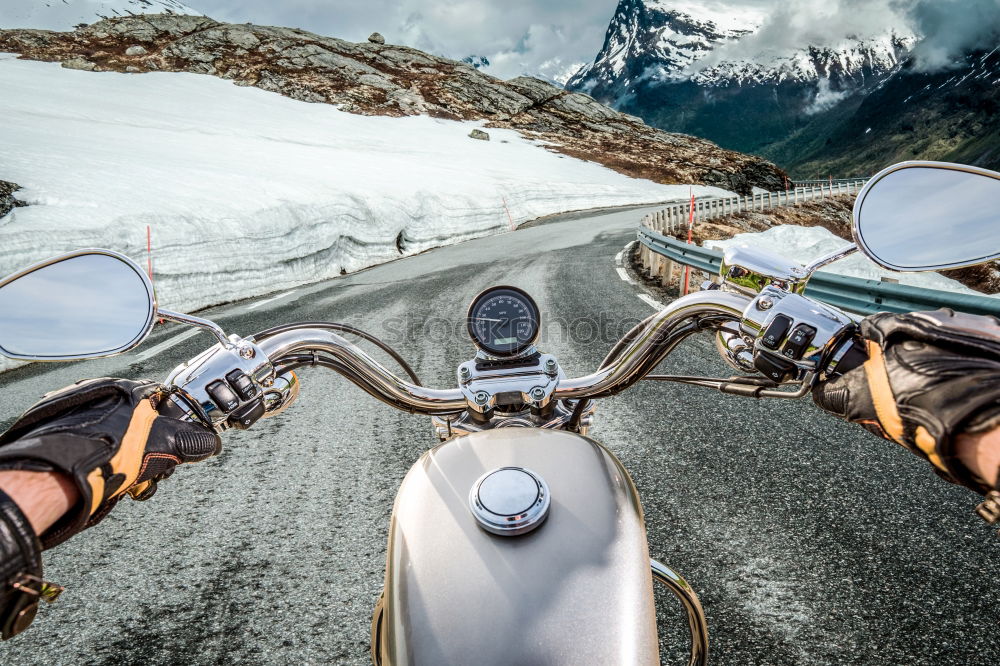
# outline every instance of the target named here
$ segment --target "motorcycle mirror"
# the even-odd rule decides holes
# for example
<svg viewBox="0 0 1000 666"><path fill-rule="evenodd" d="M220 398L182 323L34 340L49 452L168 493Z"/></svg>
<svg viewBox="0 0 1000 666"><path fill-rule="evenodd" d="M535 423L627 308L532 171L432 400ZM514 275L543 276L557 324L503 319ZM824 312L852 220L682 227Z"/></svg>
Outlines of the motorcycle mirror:
<svg viewBox="0 0 1000 666"><path fill-rule="evenodd" d="M875 175L859 193L853 209L854 237L860 249L870 258L883 267L898 271L930 271L975 265L1000 257L1000 227L996 222L996 205L1000 198L1000 173L966 165L938 162L904 162L889 167Z"/></svg>
<svg viewBox="0 0 1000 666"><path fill-rule="evenodd" d="M152 328L156 311L156 302L151 282L141 268L125 256L108 250L93 249L78 251L41 262L0 280L0 354L13 359L40 361L68 361L108 356L127 351L142 342Z"/></svg>

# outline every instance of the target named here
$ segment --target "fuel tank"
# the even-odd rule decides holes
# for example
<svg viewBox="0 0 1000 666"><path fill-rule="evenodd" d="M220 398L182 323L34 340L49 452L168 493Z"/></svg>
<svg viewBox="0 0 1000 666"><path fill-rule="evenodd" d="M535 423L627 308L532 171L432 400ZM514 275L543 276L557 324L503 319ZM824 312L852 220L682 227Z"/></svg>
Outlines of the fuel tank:
<svg viewBox="0 0 1000 666"><path fill-rule="evenodd" d="M373 620L373 658L377 664L489 665L500 664L659 664L649 555L640 501L630 477L614 455L591 439L563 431L506 428L476 433L451 440L425 453L405 476L396 499L390 529L384 590ZM524 467L543 479L549 488L550 504L546 520L531 532L515 536L495 535L480 527L470 509L470 491L483 474L507 466Z"/></svg>

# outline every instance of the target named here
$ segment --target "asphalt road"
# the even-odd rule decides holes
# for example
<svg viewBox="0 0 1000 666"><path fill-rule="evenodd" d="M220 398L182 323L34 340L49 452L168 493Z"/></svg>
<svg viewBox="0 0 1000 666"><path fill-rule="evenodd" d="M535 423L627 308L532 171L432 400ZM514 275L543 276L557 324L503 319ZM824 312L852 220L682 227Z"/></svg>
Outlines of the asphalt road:
<svg viewBox="0 0 1000 666"><path fill-rule="evenodd" d="M601 404L593 434L618 455L632 474L643 500L652 555L683 573L700 593L710 623L714 664L1000 664L1000 539L971 513L976 496L939 480L911 454L819 413L809 402L760 402L690 387L646 383ZM69 588L55 605L44 607L31 630L0 647L0 663L13 664L367 663L370 613L382 585L387 527L395 489L410 465L435 442L427 419L392 411L327 370L304 370L302 399L286 414L225 438L226 450L212 461L178 471L147 504L125 501L99 526L47 553L47 576ZM639 211L572 216L512 233L444 248L330 281L204 312L230 331L246 334L280 323L317 318L346 322L381 335L407 357L427 385L451 386L455 366L473 352L461 326L469 299L486 286L507 282L533 293L547 319L543 344L572 375L590 372L610 348L612 331L652 312L638 285L620 279L613 258L632 237ZM40 394L86 376L159 377L212 342L204 333L173 342L182 329L168 325L138 350L114 359L23 368L0 376L0 426L5 426ZM707 339L684 343L663 367L686 375L726 372ZM657 593L665 663L682 663L687 631L671 598ZM594 320L608 329L607 340L595 334Z"/></svg>

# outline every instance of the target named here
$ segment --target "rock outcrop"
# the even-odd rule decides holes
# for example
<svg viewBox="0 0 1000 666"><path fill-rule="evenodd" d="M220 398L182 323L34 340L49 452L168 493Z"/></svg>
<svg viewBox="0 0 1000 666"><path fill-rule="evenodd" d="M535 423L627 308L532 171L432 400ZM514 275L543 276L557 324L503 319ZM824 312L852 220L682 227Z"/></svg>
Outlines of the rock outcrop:
<svg viewBox="0 0 1000 666"><path fill-rule="evenodd" d="M720 148L709 141L650 128L641 119L609 109L585 94L569 92L541 80L525 77L502 81L481 72L469 64L438 57L407 47L370 42L354 43L290 28L221 23L203 16L153 15L111 19L66 33L24 29L0 30L0 51L20 53L22 58L58 62L76 69L125 72L180 71L219 76L240 85L254 86L302 101L332 103L347 112L370 115L403 116L422 114L454 120L486 120L486 127L514 129L558 152L600 163L621 173L662 183L704 183L746 194L755 186L773 190L784 187L784 172L763 159Z"/></svg>
<svg viewBox="0 0 1000 666"><path fill-rule="evenodd" d="M8 214L13 208L27 205L26 203L17 199L12 194L21 188L17 184L0 180L0 219Z"/></svg>

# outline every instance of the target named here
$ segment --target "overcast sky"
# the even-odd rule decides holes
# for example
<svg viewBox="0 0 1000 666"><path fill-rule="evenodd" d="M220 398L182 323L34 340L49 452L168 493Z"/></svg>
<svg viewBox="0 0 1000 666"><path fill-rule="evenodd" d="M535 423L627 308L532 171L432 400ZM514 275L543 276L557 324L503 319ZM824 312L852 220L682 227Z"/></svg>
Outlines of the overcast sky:
<svg viewBox="0 0 1000 666"><path fill-rule="evenodd" d="M604 35L618 0L185 0L190 6L218 20L298 27L326 35L359 42L376 30L390 41L457 59L470 55L483 55L491 60L490 74L506 78L530 72L554 78L573 65L592 61L603 43ZM873 33L889 27L908 28L936 37L926 51L925 62L931 68L946 62L953 50L972 41L981 42L1000 25L1000 0L702 0L708 3L737 8L751 6L770 9L770 19L759 36L770 45L781 43L799 46L826 40L834 41L861 31ZM677 0L677 8L700 0ZM659 0L659 4L671 6L670 0Z"/></svg>

